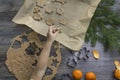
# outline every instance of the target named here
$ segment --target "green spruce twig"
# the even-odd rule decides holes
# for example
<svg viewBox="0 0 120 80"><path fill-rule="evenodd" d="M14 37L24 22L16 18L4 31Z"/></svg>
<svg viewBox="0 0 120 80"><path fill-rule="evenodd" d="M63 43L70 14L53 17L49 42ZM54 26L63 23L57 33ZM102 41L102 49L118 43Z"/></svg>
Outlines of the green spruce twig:
<svg viewBox="0 0 120 80"><path fill-rule="evenodd" d="M101 42L101 44L102 42L105 48L105 50L110 50L119 49L120 51L120 32L119 28L120 24L120 18L117 13L112 11L110 8L114 3L114 0L102 0L97 9L92 19L89 27L86 34L85 40L86 42L90 41L93 47L94 46L95 46L97 41Z"/></svg>

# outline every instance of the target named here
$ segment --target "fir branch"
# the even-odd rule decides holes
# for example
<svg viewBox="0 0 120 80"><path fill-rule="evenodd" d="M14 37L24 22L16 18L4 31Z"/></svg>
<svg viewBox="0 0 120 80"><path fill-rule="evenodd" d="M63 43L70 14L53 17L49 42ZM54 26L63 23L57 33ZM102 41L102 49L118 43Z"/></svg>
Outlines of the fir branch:
<svg viewBox="0 0 120 80"><path fill-rule="evenodd" d="M120 31L118 26L120 26L120 19L117 13L114 12L109 8L114 4L114 0L102 0L97 9L92 19L89 27L87 31L85 40L86 42L90 41L93 47L94 45L95 47L96 42L98 41L102 43L103 43L103 44L105 48L105 50L110 50L119 49L120 51Z"/></svg>

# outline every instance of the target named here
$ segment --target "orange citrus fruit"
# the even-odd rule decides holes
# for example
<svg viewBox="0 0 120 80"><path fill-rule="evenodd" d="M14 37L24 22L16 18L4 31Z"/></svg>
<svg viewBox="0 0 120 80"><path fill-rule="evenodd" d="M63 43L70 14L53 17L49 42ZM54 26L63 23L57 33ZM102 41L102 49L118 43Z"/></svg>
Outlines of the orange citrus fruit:
<svg viewBox="0 0 120 80"><path fill-rule="evenodd" d="M85 80L96 80L96 76L94 72L87 72L85 78Z"/></svg>
<svg viewBox="0 0 120 80"><path fill-rule="evenodd" d="M75 80L80 80L82 77L82 71L78 69L74 70L73 69L72 75L74 79Z"/></svg>
<svg viewBox="0 0 120 80"><path fill-rule="evenodd" d="M118 79L120 80L120 70L118 69L117 68L114 72L114 76Z"/></svg>

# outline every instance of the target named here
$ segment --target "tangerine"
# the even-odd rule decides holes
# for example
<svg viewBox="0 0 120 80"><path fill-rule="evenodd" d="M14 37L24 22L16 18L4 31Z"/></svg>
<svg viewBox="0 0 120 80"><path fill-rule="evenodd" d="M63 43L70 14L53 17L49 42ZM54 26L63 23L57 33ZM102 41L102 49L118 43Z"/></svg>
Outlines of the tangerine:
<svg viewBox="0 0 120 80"><path fill-rule="evenodd" d="M73 69L72 75L74 79L75 80L80 80L82 77L82 71L78 69L74 70Z"/></svg>
<svg viewBox="0 0 120 80"><path fill-rule="evenodd" d="M85 78L87 80L96 80L96 76L94 72L87 72Z"/></svg>

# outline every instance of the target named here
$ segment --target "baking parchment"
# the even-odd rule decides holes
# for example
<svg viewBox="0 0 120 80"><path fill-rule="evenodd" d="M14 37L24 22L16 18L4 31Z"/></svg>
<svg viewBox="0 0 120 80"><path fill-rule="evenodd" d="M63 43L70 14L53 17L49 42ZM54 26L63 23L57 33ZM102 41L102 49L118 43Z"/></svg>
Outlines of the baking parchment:
<svg viewBox="0 0 120 80"><path fill-rule="evenodd" d="M13 19L14 22L18 24L24 24L31 28L38 33L42 34L42 35L46 36L48 29L49 25L46 24L46 20L49 18L52 18L54 23L53 25L57 27L60 27L61 31L61 33L57 36L56 41L60 42L60 43L69 48L73 50L79 50L81 47L84 41L85 35L88 27L90 23L91 19L94 14L95 10L96 10L97 6L101 0L25 0L24 4L23 5L16 15ZM35 14L34 10L35 12L36 6L38 4L37 8L40 9L40 14L42 18L41 20L35 20L33 17ZM49 13L47 13L45 12L45 8L46 6L51 7L53 12ZM63 10L63 14L61 15L57 14L56 10L57 8L61 8ZM62 18L66 20L66 24L64 25L59 23L59 20ZM49 9L48 10L49 12Z"/></svg>

